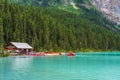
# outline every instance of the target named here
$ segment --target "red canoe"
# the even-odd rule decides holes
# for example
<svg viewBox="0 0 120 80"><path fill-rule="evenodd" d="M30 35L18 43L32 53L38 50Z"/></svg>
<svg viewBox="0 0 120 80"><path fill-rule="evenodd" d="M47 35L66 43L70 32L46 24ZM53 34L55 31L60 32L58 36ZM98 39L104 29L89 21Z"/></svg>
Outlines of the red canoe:
<svg viewBox="0 0 120 80"><path fill-rule="evenodd" d="M66 56L75 56L75 54L71 52L69 53L67 53Z"/></svg>

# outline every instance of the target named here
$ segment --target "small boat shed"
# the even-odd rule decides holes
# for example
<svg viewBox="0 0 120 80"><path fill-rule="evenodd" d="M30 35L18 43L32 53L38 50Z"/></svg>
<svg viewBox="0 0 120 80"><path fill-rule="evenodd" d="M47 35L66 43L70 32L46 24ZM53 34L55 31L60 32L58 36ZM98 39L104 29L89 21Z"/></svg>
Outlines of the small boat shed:
<svg viewBox="0 0 120 80"><path fill-rule="evenodd" d="M32 47L28 44L27 43L15 42L11 42L5 46L4 50L9 52L12 53L19 53L23 54L28 52L32 52L33 51L33 47Z"/></svg>

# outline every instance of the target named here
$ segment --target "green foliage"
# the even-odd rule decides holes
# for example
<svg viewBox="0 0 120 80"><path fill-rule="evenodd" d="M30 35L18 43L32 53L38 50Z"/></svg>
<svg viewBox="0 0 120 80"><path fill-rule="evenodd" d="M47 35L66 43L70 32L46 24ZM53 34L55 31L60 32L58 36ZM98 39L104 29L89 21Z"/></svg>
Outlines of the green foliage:
<svg viewBox="0 0 120 80"><path fill-rule="evenodd" d="M120 50L120 36L115 33L111 30L108 29L107 26L111 27L111 23L106 20L100 16L100 13L95 11L93 13L91 10L85 9L81 5L81 10L84 10L83 14L77 15L73 13L57 9L53 8L40 8L36 7L13 4L14 3L9 4L6 2L2 3L6 6L3 7L3 11L2 15L5 15L2 17L3 23L3 34L5 35L2 35L3 40L7 43L11 41L24 42L26 42L32 45L35 49L35 50L52 51L58 51L62 50L69 51L77 51L81 49L81 48L86 49L89 51L89 49L99 50L110 50L108 49L115 50ZM95 16L92 14L96 13Z"/></svg>
<svg viewBox="0 0 120 80"><path fill-rule="evenodd" d="M91 21L95 23L93 24L97 24L105 27L115 32L116 32L120 33L119 28L116 28L115 23L110 21L104 17L102 13L97 10L96 9L93 5L92 6L91 0L72 0L74 1L70 0L8 0L9 2L13 2L18 4L21 5L30 5L34 6L41 7L45 8L46 7L58 9L73 13L81 16L81 17L89 19ZM75 3L75 4L78 9L75 9L71 3Z"/></svg>
<svg viewBox="0 0 120 80"><path fill-rule="evenodd" d="M7 52L3 53L0 53L0 57L8 57L9 55L9 53Z"/></svg>
<svg viewBox="0 0 120 80"><path fill-rule="evenodd" d="M4 40L3 37L3 33L4 35L3 30L2 19L0 17L0 48L3 47Z"/></svg>

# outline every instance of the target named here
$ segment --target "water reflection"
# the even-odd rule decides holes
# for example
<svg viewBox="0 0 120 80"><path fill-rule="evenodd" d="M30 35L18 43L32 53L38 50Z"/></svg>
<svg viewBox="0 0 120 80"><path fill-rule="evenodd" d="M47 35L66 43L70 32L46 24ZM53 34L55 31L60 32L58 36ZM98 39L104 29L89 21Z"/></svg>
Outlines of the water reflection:
<svg viewBox="0 0 120 80"><path fill-rule="evenodd" d="M2 64L2 58L0 58L0 64Z"/></svg>
<svg viewBox="0 0 120 80"><path fill-rule="evenodd" d="M19 56L15 57L13 57L11 58L12 64L12 68L15 70L19 70L24 68L24 70L28 68L29 68L30 64L32 63L33 57Z"/></svg>

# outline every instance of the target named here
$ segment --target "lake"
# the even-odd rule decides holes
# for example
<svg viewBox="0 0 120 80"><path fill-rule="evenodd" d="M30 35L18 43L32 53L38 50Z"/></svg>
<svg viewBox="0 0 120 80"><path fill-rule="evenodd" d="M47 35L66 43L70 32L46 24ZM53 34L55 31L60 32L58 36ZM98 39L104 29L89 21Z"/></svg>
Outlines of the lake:
<svg viewBox="0 0 120 80"><path fill-rule="evenodd" d="M76 53L78 54L74 57L60 56L54 56L36 57L16 56L4 58L0 58L0 80L119 80L120 78L120 52L107 52L109 53L104 52L100 52L98 53L80 53L82 54Z"/></svg>

